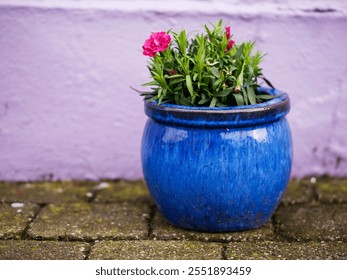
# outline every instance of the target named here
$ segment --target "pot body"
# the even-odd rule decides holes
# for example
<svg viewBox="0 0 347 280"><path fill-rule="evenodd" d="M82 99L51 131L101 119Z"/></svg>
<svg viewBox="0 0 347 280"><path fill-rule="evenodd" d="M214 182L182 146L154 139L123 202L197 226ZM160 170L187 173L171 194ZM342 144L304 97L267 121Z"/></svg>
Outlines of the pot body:
<svg viewBox="0 0 347 280"><path fill-rule="evenodd" d="M285 116L289 110L289 97L285 94L283 96L261 104L231 108L200 108L171 105L161 105L145 102L145 112L149 116L144 131L142 142L142 164L145 180L152 196L161 213L172 225L192 230L214 232L242 230L260 227L269 219L276 208L286 188L290 175L292 160L292 144L290 130ZM279 92L273 90L272 95Z"/></svg>

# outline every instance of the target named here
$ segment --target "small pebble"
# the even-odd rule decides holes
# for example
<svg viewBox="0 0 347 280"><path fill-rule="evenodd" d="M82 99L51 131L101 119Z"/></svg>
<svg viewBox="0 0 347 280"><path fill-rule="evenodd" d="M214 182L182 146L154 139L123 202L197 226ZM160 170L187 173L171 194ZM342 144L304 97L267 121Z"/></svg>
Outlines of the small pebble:
<svg viewBox="0 0 347 280"><path fill-rule="evenodd" d="M20 208L24 207L24 203L15 202L11 204L11 207L16 208Z"/></svg>
<svg viewBox="0 0 347 280"><path fill-rule="evenodd" d="M103 182L93 188L96 190L99 190L110 187L110 184L105 182Z"/></svg>

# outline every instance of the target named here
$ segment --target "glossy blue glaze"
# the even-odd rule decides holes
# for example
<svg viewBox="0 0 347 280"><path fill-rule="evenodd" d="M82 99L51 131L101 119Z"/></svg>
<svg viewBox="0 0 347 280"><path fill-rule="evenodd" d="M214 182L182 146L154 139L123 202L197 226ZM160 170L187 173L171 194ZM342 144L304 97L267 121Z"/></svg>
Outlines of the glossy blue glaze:
<svg viewBox="0 0 347 280"><path fill-rule="evenodd" d="M276 208L286 188L290 175L292 159L292 146L290 130L285 117L289 110L289 97L285 94L266 103L249 106L221 108L200 108L171 105L159 105L145 102L145 111L149 117L144 131L142 143L142 166L147 185L154 200L162 214L172 224L179 227L200 231L216 232L242 230L260 227L268 220Z"/></svg>

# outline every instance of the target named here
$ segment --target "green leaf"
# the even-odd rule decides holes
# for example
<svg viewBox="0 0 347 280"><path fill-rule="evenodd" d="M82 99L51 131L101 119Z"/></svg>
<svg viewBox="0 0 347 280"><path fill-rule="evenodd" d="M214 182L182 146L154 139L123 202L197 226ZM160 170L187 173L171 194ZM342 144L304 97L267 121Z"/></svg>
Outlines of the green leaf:
<svg viewBox="0 0 347 280"><path fill-rule="evenodd" d="M217 98L213 97L209 106L210 107L215 107L216 106Z"/></svg>
<svg viewBox="0 0 347 280"><path fill-rule="evenodd" d="M221 79L217 79L217 80L213 82L213 88L216 89L218 88L216 87L219 87L222 81Z"/></svg>
<svg viewBox="0 0 347 280"><path fill-rule="evenodd" d="M194 94L194 92L191 79L190 75L187 75L186 78L186 84L189 92L192 97Z"/></svg>
<svg viewBox="0 0 347 280"><path fill-rule="evenodd" d="M229 95L232 91L232 89L228 89L226 90L220 91L214 94L215 97L224 97Z"/></svg>
<svg viewBox="0 0 347 280"><path fill-rule="evenodd" d="M243 99L246 106L247 104L248 106L248 98L246 90L243 86L242 88Z"/></svg>
<svg viewBox="0 0 347 280"><path fill-rule="evenodd" d="M254 75L253 67L250 65L248 65L248 67L249 75L253 77Z"/></svg>
<svg viewBox="0 0 347 280"><path fill-rule="evenodd" d="M243 96L240 94L233 94L234 97L238 106L243 106L244 104Z"/></svg>
<svg viewBox="0 0 347 280"><path fill-rule="evenodd" d="M243 52L244 44L242 44L238 49L236 53L234 58L236 59L236 60L240 58L240 57Z"/></svg>
<svg viewBox="0 0 347 280"><path fill-rule="evenodd" d="M187 41L186 34L185 30L182 30L178 36L178 42L180 51L184 56L186 53Z"/></svg>
<svg viewBox="0 0 347 280"><path fill-rule="evenodd" d="M244 82L243 78L244 74L244 64L245 66L244 61L242 65L241 71L237 78L237 84L241 87L242 87Z"/></svg>
<svg viewBox="0 0 347 280"><path fill-rule="evenodd" d="M185 78L181 78L183 79L178 79L172 80L168 83L171 85L175 85L173 84L179 83L185 81Z"/></svg>
<svg viewBox="0 0 347 280"><path fill-rule="evenodd" d="M164 95L163 95L159 97L158 103L159 105L162 104L163 99L164 97Z"/></svg>
<svg viewBox="0 0 347 280"><path fill-rule="evenodd" d="M152 81L141 85L142 86L159 86L159 83L156 81Z"/></svg>
<svg viewBox="0 0 347 280"><path fill-rule="evenodd" d="M248 98L249 100L252 105L256 104L256 98L253 87L249 86L247 86L247 90Z"/></svg>
<svg viewBox="0 0 347 280"><path fill-rule="evenodd" d="M267 94L262 94L260 95L256 95L256 96L258 99L269 100L282 96L282 94L271 95Z"/></svg>
<svg viewBox="0 0 347 280"><path fill-rule="evenodd" d="M216 67L211 67L210 70L213 75L217 78L220 78L220 73Z"/></svg>
<svg viewBox="0 0 347 280"><path fill-rule="evenodd" d="M154 96L148 99L144 99L147 101L153 101L158 100L158 96Z"/></svg>
<svg viewBox="0 0 347 280"><path fill-rule="evenodd" d="M172 75L167 77L168 79L172 79L181 77L185 77L181 74L174 74L176 75Z"/></svg>
<svg viewBox="0 0 347 280"><path fill-rule="evenodd" d="M217 102L216 105L218 107L226 107L227 105L226 104L221 102Z"/></svg>
<svg viewBox="0 0 347 280"><path fill-rule="evenodd" d="M161 99L164 97L161 97L162 91L163 93L163 88L159 88L158 93L157 93L160 101L160 97Z"/></svg>

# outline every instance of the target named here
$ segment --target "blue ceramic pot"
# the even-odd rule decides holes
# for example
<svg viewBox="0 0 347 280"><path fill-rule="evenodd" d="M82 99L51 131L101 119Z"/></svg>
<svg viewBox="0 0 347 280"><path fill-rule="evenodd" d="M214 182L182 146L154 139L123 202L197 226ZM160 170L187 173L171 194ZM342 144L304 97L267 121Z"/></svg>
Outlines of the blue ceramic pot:
<svg viewBox="0 0 347 280"><path fill-rule="evenodd" d="M282 93L281 96L260 104L247 106L214 108L191 107L168 104L157 105L153 102L145 102L145 113L149 117L144 130L142 145L142 163L145 179L150 192L161 213L172 225L192 230L214 232L243 230L260 227L269 219L276 208L286 188L290 175L292 160L292 145L290 129L285 118L290 108L289 98L286 94L275 90L261 89L271 94Z"/></svg>

